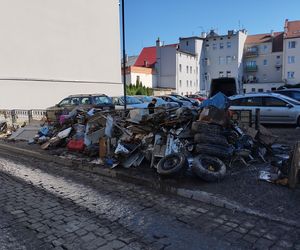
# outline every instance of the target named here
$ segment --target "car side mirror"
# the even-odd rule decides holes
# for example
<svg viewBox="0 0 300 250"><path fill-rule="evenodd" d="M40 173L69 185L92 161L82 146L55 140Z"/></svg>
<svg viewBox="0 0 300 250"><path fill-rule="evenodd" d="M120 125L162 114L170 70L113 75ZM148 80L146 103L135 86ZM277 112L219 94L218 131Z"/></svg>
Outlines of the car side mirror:
<svg viewBox="0 0 300 250"><path fill-rule="evenodd" d="M286 104L286 107L291 108L294 106L291 104Z"/></svg>

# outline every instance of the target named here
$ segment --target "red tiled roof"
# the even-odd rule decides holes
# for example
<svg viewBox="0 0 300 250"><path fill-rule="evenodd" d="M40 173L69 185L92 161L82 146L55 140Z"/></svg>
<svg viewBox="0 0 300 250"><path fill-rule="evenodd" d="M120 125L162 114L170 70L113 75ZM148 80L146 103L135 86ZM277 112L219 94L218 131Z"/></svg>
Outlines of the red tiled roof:
<svg viewBox="0 0 300 250"><path fill-rule="evenodd" d="M147 63L147 67L154 67L154 66L156 62L156 46L152 46L154 47L147 47L143 48L134 65L134 66L141 67L146 67L145 64L146 61Z"/></svg>
<svg viewBox="0 0 300 250"><path fill-rule="evenodd" d="M253 44L268 43L272 42L272 51L275 52L279 52L283 51L283 32L274 32L273 36L272 38L271 33L260 34L252 35L248 35L245 43L248 44Z"/></svg>
<svg viewBox="0 0 300 250"><path fill-rule="evenodd" d="M143 48L134 65L134 66L141 67L145 67L152 68L155 66L156 60L156 46L151 46L153 47L147 47ZM166 46L170 46L175 47L179 44L170 44L168 45L164 45L164 47ZM145 62L147 62L147 65L145 65Z"/></svg>
<svg viewBox="0 0 300 250"><path fill-rule="evenodd" d="M286 25L285 29L286 33L285 31L285 38L295 38L300 37L300 23L299 19L298 21L290 21L286 20L285 27Z"/></svg>

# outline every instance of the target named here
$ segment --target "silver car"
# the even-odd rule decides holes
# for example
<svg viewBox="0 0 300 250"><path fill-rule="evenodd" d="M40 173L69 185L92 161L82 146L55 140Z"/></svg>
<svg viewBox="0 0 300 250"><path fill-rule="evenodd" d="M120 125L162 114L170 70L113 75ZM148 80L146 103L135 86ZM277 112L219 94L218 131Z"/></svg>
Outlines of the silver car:
<svg viewBox="0 0 300 250"><path fill-rule="evenodd" d="M274 123L283 124L295 124L300 126L300 102L294 99L279 94L271 93L255 93L251 94L237 95L229 97L231 101L230 110L251 110L254 116L256 109L260 109L260 117L261 123L269 123L276 124Z"/></svg>

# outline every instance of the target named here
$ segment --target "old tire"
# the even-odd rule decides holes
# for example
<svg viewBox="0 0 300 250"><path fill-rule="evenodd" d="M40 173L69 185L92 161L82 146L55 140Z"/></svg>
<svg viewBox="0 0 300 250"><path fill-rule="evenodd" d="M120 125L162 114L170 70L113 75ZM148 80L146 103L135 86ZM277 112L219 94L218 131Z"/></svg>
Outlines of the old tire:
<svg viewBox="0 0 300 250"><path fill-rule="evenodd" d="M206 181L211 182L217 182L221 180L225 177L226 173L226 167L224 163L219 159L218 158L204 155L198 155L198 156L194 158L192 169L195 174L200 178Z"/></svg>
<svg viewBox="0 0 300 250"><path fill-rule="evenodd" d="M219 158L224 159L231 157L233 154L233 148L230 146L226 146L211 144L197 144L196 147L196 152L199 154L205 154L210 156L214 156Z"/></svg>
<svg viewBox="0 0 300 250"><path fill-rule="evenodd" d="M157 169L158 174L166 176L169 175L174 175L180 172L185 169L187 165L187 161L185 155L181 153L174 153L164 157L158 162Z"/></svg>
<svg viewBox="0 0 300 250"><path fill-rule="evenodd" d="M192 127L191 128L194 133L199 133L212 134L217 135L221 134L222 130L222 127L219 125L214 124L210 124L198 121L196 121L192 123Z"/></svg>
<svg viewBox="0 0 300 250"><path fill-rule="evenodd" d="M218 136L212 136L208 134L198 133L194 135L194 142L198 143L213 144L226 146L230 146L229 145L226 138L223 136L222 135Z"/></svg>

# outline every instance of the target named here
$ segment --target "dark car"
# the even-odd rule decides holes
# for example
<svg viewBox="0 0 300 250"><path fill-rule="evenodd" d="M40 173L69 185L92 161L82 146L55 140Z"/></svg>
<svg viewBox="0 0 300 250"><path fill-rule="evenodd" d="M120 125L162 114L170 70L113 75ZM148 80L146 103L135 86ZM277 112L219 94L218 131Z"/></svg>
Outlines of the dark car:
<svg viewBox="0 0 300 250"><path fill-rule="evenodd" d="M296 89L295 87L294 89L290 88L291 89L284 89L273 91L276 93L284 95L290 97L299 101L300 101L300 89L298 88Z"/></svg>
<svg viewBox="0 0 300 250"><path fill-rule="evenodd" d="M71 111L76 107L77 107L84 110L88 110L92 108L95 108L99 110L113 110L115 107L113 103L111 98L103 94L83 94L79 95L71 95L65 98L57 104L55 106L47 108L46 111L46 115L49 121L56 121L58 118L58 116L64 113L67 113Z"/></svg>
<svg viewBox="0 0 300 250"><path fill-rule="evenodd" d="M193 106L197 106L195 107L199 106L199 102L196 100L192 99L176 94L172 94L169 96L172 96L180 100L181 101L183 101L190 102Z"/></svg>

